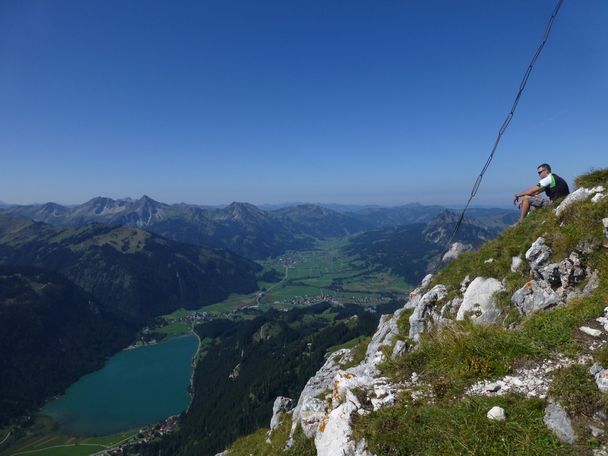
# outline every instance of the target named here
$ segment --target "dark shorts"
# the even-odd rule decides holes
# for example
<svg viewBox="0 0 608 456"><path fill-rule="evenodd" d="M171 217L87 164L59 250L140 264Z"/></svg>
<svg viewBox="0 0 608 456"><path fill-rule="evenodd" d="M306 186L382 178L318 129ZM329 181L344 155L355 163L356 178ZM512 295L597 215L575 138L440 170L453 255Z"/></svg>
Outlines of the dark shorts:
<svg viewBox="0 0 608 456"><path fill-rule="evenodd" d="M530 197L530 205L533 207L537 208L541 208L545 207L550 204L550 202L549 198L544 195L536 195Z"/></svg>

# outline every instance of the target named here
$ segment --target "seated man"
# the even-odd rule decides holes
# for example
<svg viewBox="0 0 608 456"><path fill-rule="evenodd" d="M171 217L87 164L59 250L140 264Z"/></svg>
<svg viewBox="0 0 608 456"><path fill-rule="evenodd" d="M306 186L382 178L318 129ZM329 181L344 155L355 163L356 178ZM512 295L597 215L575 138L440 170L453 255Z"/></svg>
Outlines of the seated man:
<svg viewBox="0 0 608 456"><path fill-rule="evenodd" d="M537 167L537 171L541 179L536 186L515 195L514 203L520 210L520 222L525 218L531 207L536 208L542 208L554 201L569 194L569 190L567 182L557 175L551 172L551 168L549 164L543 163ZM546 196L538 194L544 191ZM519 201L520 197L523 200Z"/></svg>

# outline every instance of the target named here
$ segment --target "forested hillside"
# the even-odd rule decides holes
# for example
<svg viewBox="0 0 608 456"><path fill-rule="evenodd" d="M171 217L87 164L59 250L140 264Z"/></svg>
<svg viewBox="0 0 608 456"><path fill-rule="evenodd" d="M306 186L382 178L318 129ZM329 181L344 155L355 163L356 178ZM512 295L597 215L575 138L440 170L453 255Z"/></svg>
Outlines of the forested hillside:
<svg viewBox="0 0 608 456"><path fill-rule="evenodd" d="M320 304L310 308L296 309L286 312L271 311L254 320L237 322L218 320L198 326L196 330L203 341L204 353L197 366L194 379L194 399L189 409L180 420L179 431L160 441L144 447L138 446L130 449L130 454L212 455L221 450L240 435L250 432L267 423L272 414L272 406L276 395L297 396L309 378L323 363L328 349L361 337L369 336L377 325L378 316L355 306L333 307L328 304Z"/></svg>
<svg viewBox="0 0 608 456"><path fill-rule="evenodd" d="M197 308L224 299L232 292L246 293L257 289L257 275L261 270L260 266L229 251L174 242L139 229L120 226L96 225L87 225L80 228L61 228L0 214L0 264L35 266L60 273L98 299L103 306L116 309L142 321L152 316L173 311L178 307Z"/></svg>
<svg viewBox="0 0 608 456"><path fill-rule="evenodd" d="M27 413L39 407L45 399L60 392L83 374L99 368L107 357L128 344L132 339L136 326L123 315L104 308L93 296L60 275L34 268L0 266L0 425L5 424L9 418Z"/></svg>

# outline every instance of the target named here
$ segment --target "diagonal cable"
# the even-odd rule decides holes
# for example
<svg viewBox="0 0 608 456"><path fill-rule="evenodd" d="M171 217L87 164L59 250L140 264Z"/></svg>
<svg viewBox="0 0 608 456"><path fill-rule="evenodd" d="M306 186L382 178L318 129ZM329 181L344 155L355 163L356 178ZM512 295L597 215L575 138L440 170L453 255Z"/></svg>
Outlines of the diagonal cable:
<svg viewBox="0 0 608 456"><path fill-rule="evenodd" d="M442 259L449 249L463 221L465 213L480 187L484 175L491 163L497 148L501 140L513 117L534 66L542 51L548 39L555 20L564 0L558 0L556 5L549 20L542 40L532 58L525 72L511 108L500 128L494 144L488 157L484 165L473 186L471 193L445 246L433 271L434 276L440 268Z"/></svg>

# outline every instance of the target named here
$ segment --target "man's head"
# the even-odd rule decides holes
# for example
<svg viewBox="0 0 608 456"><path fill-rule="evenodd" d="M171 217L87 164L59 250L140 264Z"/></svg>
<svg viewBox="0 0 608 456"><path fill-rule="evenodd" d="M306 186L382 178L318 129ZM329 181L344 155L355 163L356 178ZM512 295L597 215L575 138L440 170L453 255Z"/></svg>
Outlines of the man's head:
<svg viewBox="0 0 608 456"><path fill-rule="evenodd" d="M551 174L551 168L549 164L545 163L543 163L537 167L537 172L541 178L542 178L546 177L550 172Z"/></svg>

